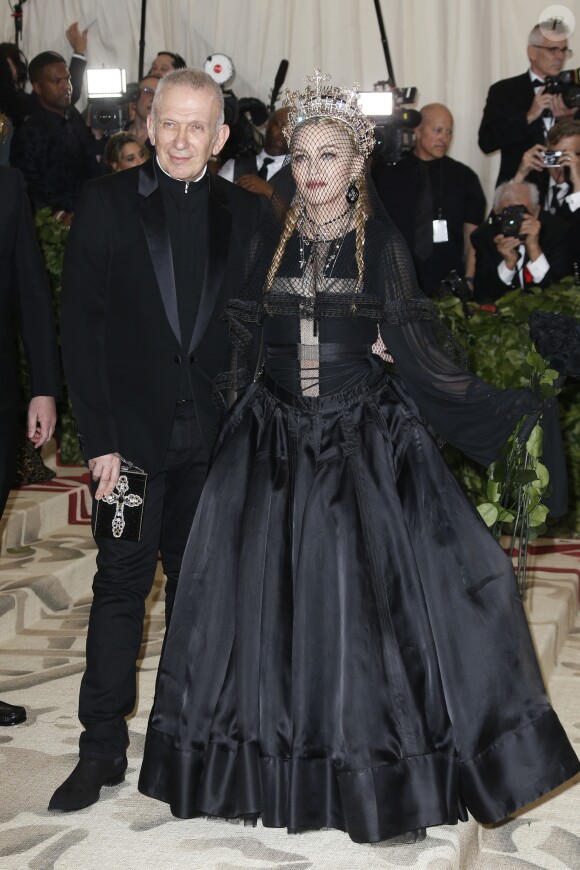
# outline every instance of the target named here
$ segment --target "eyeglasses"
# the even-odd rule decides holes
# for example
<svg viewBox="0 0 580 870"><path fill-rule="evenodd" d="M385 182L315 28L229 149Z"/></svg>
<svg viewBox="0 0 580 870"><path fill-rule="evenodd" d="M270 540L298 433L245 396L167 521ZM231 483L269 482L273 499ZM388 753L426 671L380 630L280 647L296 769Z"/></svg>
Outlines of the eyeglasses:
<svg viewBox="0 0 580 870"><path fill-rule="evenodd" d="M144 87L140 89L140 93L143 94L154 95L156 90L148 87Z"/></svg>
<svg viewBox="0 0 580 870"><path fill-rule="evenodd" d="M541 45L533 44L531 46L549 52L553 57L557 53L561 53L565 57L571 57L573 54L573 50L556 46L550 47L545 46Z"/></svg>

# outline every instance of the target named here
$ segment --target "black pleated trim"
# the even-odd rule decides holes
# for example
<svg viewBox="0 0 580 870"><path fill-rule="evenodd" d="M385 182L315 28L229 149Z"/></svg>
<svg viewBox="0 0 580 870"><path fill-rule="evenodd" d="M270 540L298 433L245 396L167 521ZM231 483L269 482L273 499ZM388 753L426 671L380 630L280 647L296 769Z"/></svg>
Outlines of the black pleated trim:
<svg viewBox="0 0 580 870"><path fill-rule="evenodd" d="M505 736L467 763L437 753L402 759L396 763L348 772L338 772L330 760L318 759L281 759L260 757L257 743L240 744L236 753L212 743L204 750L174 750L172 737L149 727L139 789L142 793L169 804L172 814L180 819L204 815L226 818L261 817L265 827L286 827L289 833L326 828L345 830L355 842L378 842L415 829L468 820L466 807L480 823L495 823L545 794L580 771L580 764L555 713L551 709L536 721Z"/></svg>
<svg viewBox="0 0 580 870"><path fill-rule="evenodd" d="M557 787L580 771L580 763L555 712L550 708L546 713L528 725L507 734L471 760L461 763L459 772L460 790L472 815L483 824L497 822Z"/></svg>
<svg viewBox="0 0 580 870"><path fill-rule="evenodd" d="M256 743L241 744L235 753L211 743L205 751L181 751L173 749L171 737L149 727L145 757L139 780L139 790L146 795L168 803L174 816L184 818L206 815L226 818L261 817L265 827L286 827L289 833L328 828L346 831L355 842L377 842L415 829L441 824L452 824L468 819L464 808L458 804L457 765L455 759L436 754L409 758L396 763L350 772L338 772L330 761L321 759L280 759L259 757L259 749Z"/></svg>

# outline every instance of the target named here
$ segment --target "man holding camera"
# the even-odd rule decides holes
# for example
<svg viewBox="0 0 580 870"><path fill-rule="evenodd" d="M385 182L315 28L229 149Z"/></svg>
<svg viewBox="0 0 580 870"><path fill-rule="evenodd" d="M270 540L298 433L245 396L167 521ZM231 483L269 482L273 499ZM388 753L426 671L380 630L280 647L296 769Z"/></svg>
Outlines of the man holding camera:
<svg viewBox="0 0 580 870"><path fill-rule="evenodd" d="M572 53L568 45L568 30L561 21L556 19L535 25L529 36L527 51L531 69L521 75L495 83L490 87L479 131L479 146L486 155L499 149L501 153L501 161L497 184L514 177L524 152L534 145L544 145L548 131L556 122L567 118L580 117L577 107L569 105L574 89L565 82L559 81L564 65Z"/></svg>
<svg viewBox="0 0 580 870"><path fill-rule="evenodd" d="M474 289L474 298L480 302L494 301L513 288L526 289L533 285L546 288L572 272L572 262L568 225L558 217L540 210L538 189L528 182L509 181L500 185L495 192L492 217L476 229L471 237L476 255Z"/></svg>

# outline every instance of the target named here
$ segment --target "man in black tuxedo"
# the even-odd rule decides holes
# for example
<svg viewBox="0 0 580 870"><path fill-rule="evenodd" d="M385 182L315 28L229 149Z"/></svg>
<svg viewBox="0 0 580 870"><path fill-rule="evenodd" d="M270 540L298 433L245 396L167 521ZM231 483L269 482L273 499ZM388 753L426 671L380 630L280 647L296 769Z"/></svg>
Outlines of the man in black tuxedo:
<svg viewBox="0 0 580 870"><path fill-rule="evenodd" d="M60 396L60 377L53 309L44 263L38 246L22 175L15 169L0 166L0 262L2 266L0 274L0 515L1 518L15 473L18 443L19 420L16 339L13 328L16 323L22 339L29 369L32 397L29 404L27 419L27 435L38 449L52 437L56 421L55 397ZM27 718L23 707L0 703L0 725L16 724Z"/></svg>
<svg viewBox="0 0 580 870"><path fill-rule="evenodd" d="M264 146L258 154L250 154L228 160L219 171L220 176L241 186L253 193L271 198L274 191L272 180L284 164L288 148L286 140L283 134L283 129L288 121L288 108L280 108L271 114L266 129Z"/></svg>
<svg viewBox="0 0 580 870"><path fill-rule="evenodd" d="M580 120L564 120L553 126L548 133L545 146L535 145L525 153L513 181L527 181L536 185L539 191L540 203L542 209L563 219L570 227L574 261L580 271ZM547 149L561 153L552 157L555 165L545 166L545 154Z"/></svg>
<svg viewBox="0 0 580 870"><path fill-rule="evenodd" d="M490 87L479 131L479 146L486 155L501 149L501 161L497 184L510 179L515 175L524 152L536 144L544 144L548 130L558 120L580 116L580 112L566 106L561 94L545 94L544 83L546 76L555 76L559 74L571 52L568 45L568 33L561 21L551 25L545 22L535 26L530 33L527 51L531 69L521 75L495 83ZM543 34L549 30L551 39Z"/></svg>
<svg viewBox="0 0 580 870"><path fill-rule="evenodd" d="M80 693L79 717L85 728L80 741L80 761L72 774L51 798L50 809L77 810L98 800L101 786L122 781L126 767L127 728L125 719L134 709L136 694L136 664L142 637L145 600L152 586L159 550L166 576L166 612L169 619L185 545L202 488L219 417L212 400L213 378L227 367L227 326L221 319L227 298L239 290L245 252L259 217L261 199L207 172L207 160L220 151L230 131L223 123L223 97L218 84L199 70L179 69L159 80L148 129L157 153L153 162L87 184L72 225L63 273L62 336L65 370L84 450L96 485L95 502L112 493L119 479L121 456L149 473L140 542L97 536L98 555L87 641L87 663Z"/></svg>
<svg viewBox="0 0 580 870"><path fill-rule="evenodd" d="M540 210L538 192L535 186L526 182L521 183L510 181L502 184L497 188L494 200L494 214L499 215L509 206L522 205L526 210L518 233L514 235L501 233L491 218L473 232L471 239L475 250L475 267L474 298L481 302L494 301L512 289L518 288L525 289L531 285L548 287L572 272L572 258L568 225L558 217Z"/></svg>

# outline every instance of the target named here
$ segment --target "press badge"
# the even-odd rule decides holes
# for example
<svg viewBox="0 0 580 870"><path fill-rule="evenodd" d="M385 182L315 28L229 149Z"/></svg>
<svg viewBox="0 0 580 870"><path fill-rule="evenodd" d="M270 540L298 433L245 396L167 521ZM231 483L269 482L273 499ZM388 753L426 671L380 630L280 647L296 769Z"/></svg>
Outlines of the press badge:
<svg viewBox="0 0 580 870"><path fill-rule="evenodd" d="M436 243L447 242L448 238L447 221L444 219L433 220L433 242Z"/></svg>

